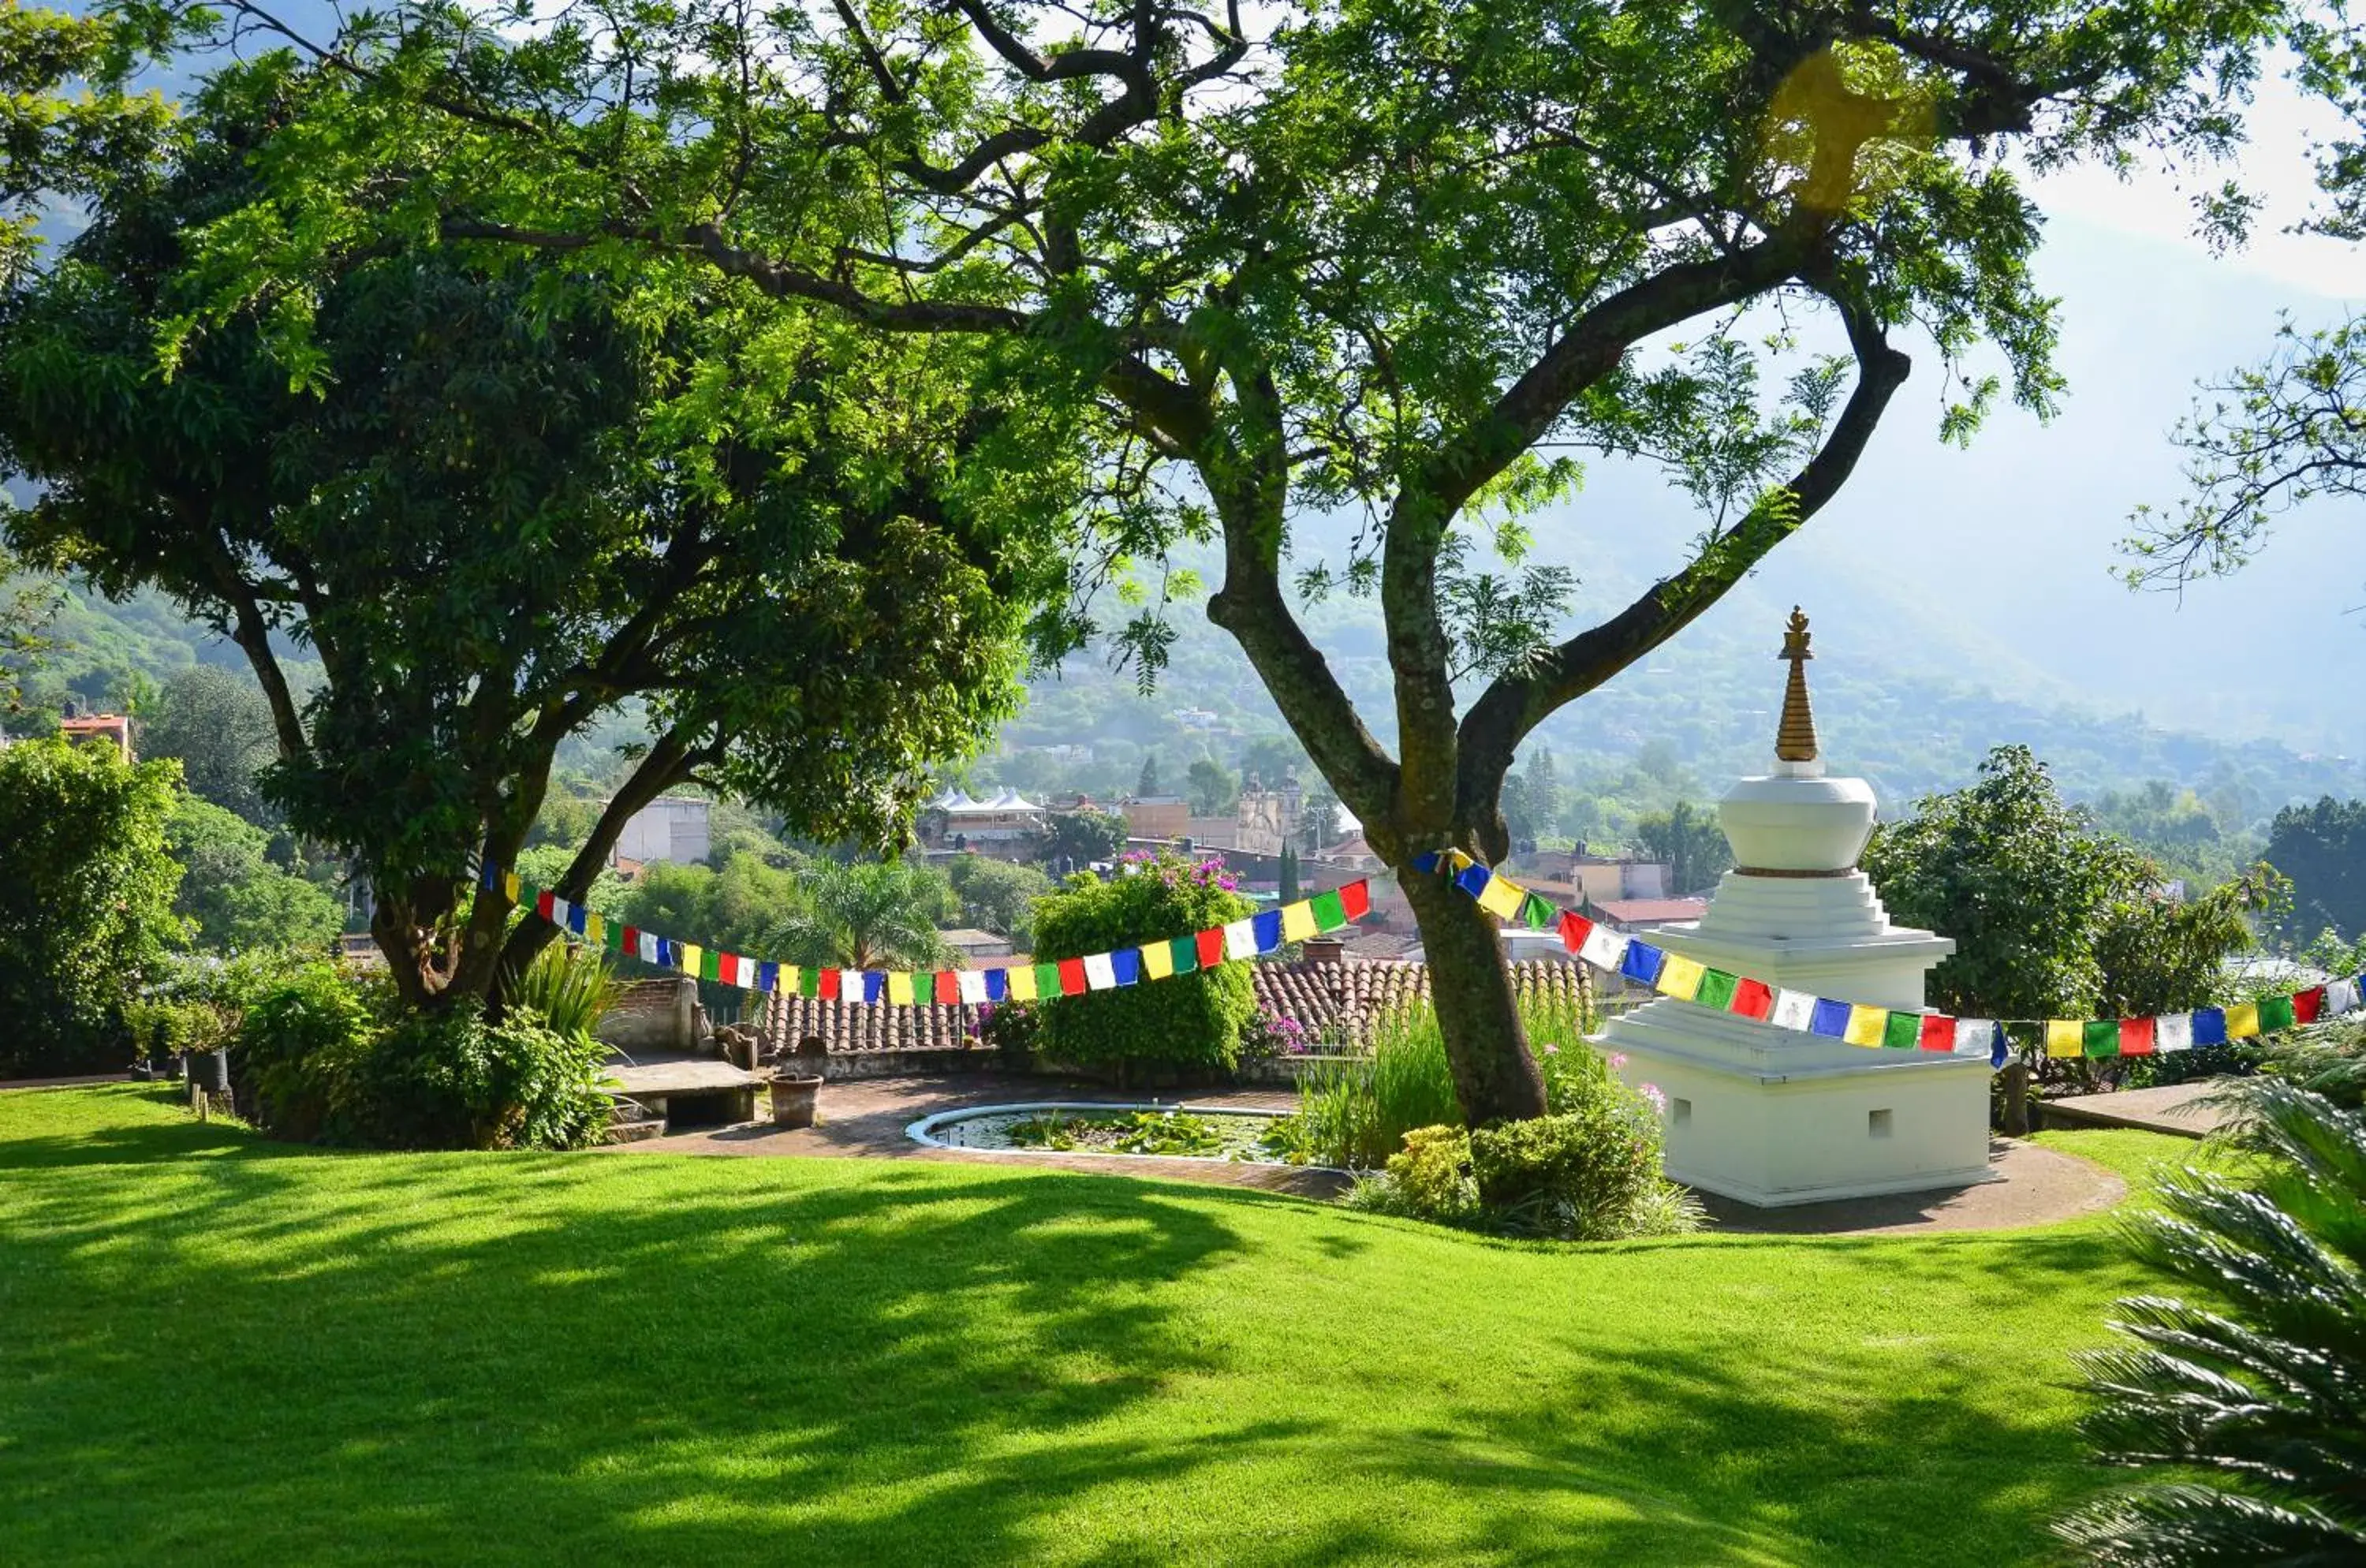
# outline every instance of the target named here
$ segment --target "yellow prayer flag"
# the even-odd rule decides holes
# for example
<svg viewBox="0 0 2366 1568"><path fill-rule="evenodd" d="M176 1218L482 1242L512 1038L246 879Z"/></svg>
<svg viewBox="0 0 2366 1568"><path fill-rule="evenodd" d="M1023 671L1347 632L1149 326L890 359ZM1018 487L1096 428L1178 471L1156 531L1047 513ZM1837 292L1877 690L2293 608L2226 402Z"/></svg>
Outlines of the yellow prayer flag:
<svg viewBox="0 0 2366 1568"><path fill-rule="evenodd" d="M1031 965L1015 965L1006 970L1007 999L1013 1001L1033 1001L1038 996L1035 971Z"/></svg>
<svg viewBox="0 0 2366 1568"><path fill-rule="evenodd" d="M1173 956L1170 943L1162 942L1145 944L1140 949L1143 976L1148 980L1169 978L1173 973Z"/></svg>
<svg viewBox="0 0 2366 1568"><path fill-rule="evenodd" d="M1527 889L1501 874L1493 874L1476 900L1482 908L1502 919L1510 919L1517 916L1526 902Z"/></svg>
<svg viewBox="0 0 2366 1568"><path fill-rule="evenodd" d="M1880 1046L1883 1043L1890 1009L1853 1004L1843 1037L1847 1043L1861 1046Z"/></svg>
<svg viewBox="0 0 2366 1568"><path fill-rule="evenodd" d="M1301 942L1321 934L1310 901L1301 900L1283 907L1281 910L1281 932L1284 942Z"/></svg>
<svg viewBox="0 0 2366 1568"><path fill-rule="evenodd" d="M682 973L695 976L701 972L702 949L698 944L680 943L677 950L680 957L679 969Z"/></svg>
<svg viewBox="0 0 2366 1568"><path fill-rule="evenodd" d="M520 900L521 891L521 881L517 873L512 872L503 874L503 888L507 901L514 905Z"/></svg>
<svg viewBox="0 0 2366 1568"><path fill-rule="evenodd" d="M886 977L886 999L890 1005L911 1005L914 999L913 976L909 972L890 971Z"/></svg>
<svg viewBox="0 0 2366 1568"><path fill-rule="evenodd" d="M2230 1040L2248 1038L2259 1035L2261 1032L2259 1010L2256 1003L2240 1003L2227 1006L2225 1010L2226 1036Z"/></svg>
<svg viewBox="0 0 2366 1568"><path fill-rule="evenodd" d="M1706 971L1702 964L1669 951L1664 957L1654 987L1662 994L1682 1000L1691 1000L1697 993Z"/></svg>
<svg viewBox="0 0 2366 1568"><path fill-rule="evenodd" d="M2048 1020L2045 1024L2045 1053L2048 1057L2076 1058L2084 1056L2084 1024L2081 1021Z"/></svg>
<svg viewBox="0 0 2366 1568"><path fill-rule="evenodd" d="M583 937L588 945L602 945L605 941L606 926L604 918L597 911L586 911Z"/></svg>

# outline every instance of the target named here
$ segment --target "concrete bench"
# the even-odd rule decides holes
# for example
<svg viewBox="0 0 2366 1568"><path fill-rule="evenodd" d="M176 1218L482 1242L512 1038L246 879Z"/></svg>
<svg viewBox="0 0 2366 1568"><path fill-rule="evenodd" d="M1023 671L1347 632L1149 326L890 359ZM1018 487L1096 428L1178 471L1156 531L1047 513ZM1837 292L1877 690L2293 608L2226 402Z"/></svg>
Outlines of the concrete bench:
<svg viewBox="0 0 2366 1568"><path fill-rule="evenodd" d="M757 1075L712 1058L611 1066L607 1071L615 1083L609 1092L640 1105L667 1122L670 1130L677 1121L685 1125L720 1125L756 1120L758 1094L766 1081Z"/></svg>

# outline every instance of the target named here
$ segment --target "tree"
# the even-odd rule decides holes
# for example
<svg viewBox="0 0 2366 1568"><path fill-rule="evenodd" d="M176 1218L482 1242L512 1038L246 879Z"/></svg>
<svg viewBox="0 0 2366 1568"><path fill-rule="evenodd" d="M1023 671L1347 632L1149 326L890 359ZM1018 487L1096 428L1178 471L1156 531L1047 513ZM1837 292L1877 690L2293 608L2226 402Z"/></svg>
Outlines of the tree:
<svg viewBox="0 0 2366 1568"><path fill-rule="evenodd" d="M1990 753L1975 785L1919 802L1912 818L1877 829L1861 861L1893 919L1954 938L1958 948L1931 973L1931 1002L1958 1015L2014 1018L2128 1016L2191 1009L2219 999L2225 960L2253 944L2246 915L2272 907L2282 883L2268 867L2208 896L2177 904L2161 897L2161 868L2135 848L2098 832L2087 814L2066 805L2045 767L2025 748L2008 745Z"/></svg>
<svg viewBox="0 0 2366 1568"><path fill-rule="evenodd" d="M1088 808L1051 814L1042 829L1030 840L1037 859L1048 863L1071 863L1076 870L1115 860L1124 847L1128 832L1123 817Z"/></svg>
<svg viewBox="0 0 2366 1568"><path fill-rule="evenodd" d="M1300 896L1301 868L1295 846L1285 840L1280 852L1278 878L1278 895L1279 902L1286 904L1295 902Z"/></svg>
<svg viewBox="0 0 2366 1568"><path fill-rule="evenodd" d="M1669 866L1669 893L1686 895L1709 887L1732 863L1730 849L1715 815L1681 799L1667 812L1644 816L1635 825L1638 845L1647 856Z"/></svg>
<svg viewBox="0 0 2366 1568"><path fill-rule="evenodd" d="M966 925L1009 937L1021 951L1031 951L1031 926L1034 902L1053 891L1052 880L1036 867L990 859L980 855L960 855L950 862L949 878L961 905L960 917Z"/></svg>
<svg viewBox="0 0 2366 1568"><path fill-rule="evenodd" d="M1218 817L1232 811L1238 801L1239 782L1219 763L1211 760L1203 759L1191 762L1187 774L1187 791L1190 815L1197 817Z"/></svg>
<svg viewBox="0 0 2366 1568"><path fill-rule="evenodd" d="M272 712L258 684L215 666L198 665L175 674L162 686L152 710L138 728L141 755L179 760L187 787L200 799L228 810L258 828L277 828L281 817L264 796L258 776L276 757L277 744Z"/></svg>
<svg viewBox="0 0 2366 1568"><path fill-rule="evenodd" d="M2039 229L2014 167L2221 147L2280 10L2259 0L2009 0L2001 5L1494 0L1408 7L1319 5L1252 34L1236 6L1093 7L963 0L749 17L715 0L670 0L630 30L569 26L521 38L463 6L359 22L333 43L342 75L316 134L400 188L403 223L579 255L691 256L796 309L819 304L891 333L1011 344L1090 386L1125 422L1128 464L1186 470L1191 494L1173 525L1221 535L1223 575L1207 613L1240 644L1297 739L1391 866L1448 845L1500 861L1508 841L1498 796L1516 750L1542 721L1679 633L1840 491L1910 367L1896 337L1927 331L1959 384L1943 429L1967 436L2000 386L1962 368L1976 347L2000 353L2016 399L2043 413L2056 400L2055 314L2027 268ZM1575 448L1657 462L1705 516L1693 555L1599 625L1562 636L1568 573L1526 563L1525 521L1577 482ZM1545 1108L1491 920L1440 877L1406 878L1462 1103L1474 1123ZM354 181L295 167L275 192L307 220L210 231L228 295L242 299L387 226ZM1292 604L1336 589L1377 594L1384 615L1391 711L1376 726L1358 709ZM1355 511L1369 523L1341 560L1291 560L1290 518L1310 508ZM1120 644L1155 671L1166 644L1155 602L1123 627ZM1775 305L1845 352L1818 354L1750 309Z"/></svg>
<svg viewBox="0 0 2366 1568"><path fill-rule="evenodd" d="M165 850L165 827L175 798L175 766L168 761L131 765L113 746L48 739L15 742L0 750L0 1077L112 1071L132 1055L121 1025L121 1010L185 934L171 908L181 873Z"/></svg>
<svg viewBox="0 0 2366 1568"><path fill-rule="evenodd" d="M343 924L343 908L327 891L268 861L269 836L236 814L203 799L185 795L177 798L166 826L165 847L185 870L173 909L193 924L197 946L206 951L232 952L321 945L335 938Z"/></svg>
<svg viewBox="0 0 2366 1568"><path fill-rule="evenodd" d="M1140 798L1155 797L1160 794L1160 783L1155 751L1145 755L1136 784L1136 795Z"/></svg>
<svg viewBox="0 0 2366 1568"><path fill-rule="evenodd" d="M2329 930L2354 937L2366 931L2366 801L2338 801L2327 795L2310 807L2287 807L2273 818L2266 858L2292 880L2293 890L2293 935L2304 942Z"/></svg>
<svg viewBox="0 0 2366 1568"><path fill-rule="evenodd" d="M46 273L18 277L0 309L0 467L48 487L9 529L43 563L71 564L111 594L156 584L243 649L270 703L279 755L265 787L297 831L350 853L375 893L374 931L403 1003L417 1010L489 995L556 933L470 875L472 855L512 865L544 805L557 748L606 716L637 704L648 733L557 886L580 900L632 812L684 781L760 801L813 838L890 840L901 833L930 763L973 748L1017 706L1025 638L1052 649L1070 630L1040 609L1065 591L1066 527L1086 481L1070 430L958 344L868 338L829 318L750 308L752 291L708 274L648 276L628 287L565 262L397 241L356 249L320 277L301 350L276 336L276 306L205 315L202 259L186 247L207 221L261 198L255 182L289 131L331 81L277 54L224 71L193 105L172 158L100 187L93 224ZM291 635L319 653L326 679L309 697L292 689L276 649Z"/></svg>
<svg viewBox="0 0 2366 1568"><path fill-rule="evenodd" d="M2366 1372L2356 1328L2366 1314L2357 1241L2366 1231L2366 1117L2269 1077L2248 1081L2234 1138L2260 1158L2243 1183L2190 1168L2161 1182L2156 1203L2135 1210L2126 1230L2145 1265L2197 1293L2194 1301L2155 1294L2120 1301L2114 1328L2133 1343L2077 1356L2095 1406L2082 1425L2107 1461L2166 1472L2086 1506L2056 1528L2093 1562L2146 1568L2333 1563L2366 1558L2366 1527L2357 1505L2366 1483L2366 1424L2351 1393Z"/></svg>
<svg viewBox="0 0 2366 1568"><path fill-rule="evenodd" d="M931 969L947 961L950 953L938 931L938 921L944 918L950 893L943 880L926 868L907 863L818 861L798 878L799 904L775 924L771 943L782 959L802 964L859 969Z"/></svg>

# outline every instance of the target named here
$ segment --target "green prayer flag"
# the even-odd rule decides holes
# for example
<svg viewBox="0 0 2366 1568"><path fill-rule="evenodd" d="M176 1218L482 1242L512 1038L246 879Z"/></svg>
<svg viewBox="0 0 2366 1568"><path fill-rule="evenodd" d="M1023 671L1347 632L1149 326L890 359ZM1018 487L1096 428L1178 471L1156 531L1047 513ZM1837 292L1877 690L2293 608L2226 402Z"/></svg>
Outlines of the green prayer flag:
<svg viewBox="0 0 2366 1568"><path fill-rule="evenodd" d="M2120 1040L2119 1026L2116 1020L2105 1019L2087 1021L2082 1026L2082 1054L2088 1057L2114 1056L2120 1055Z"/></svg>
<svg viewBox="0 0 2366 1568"><path fill-rule="evenodd" d="M1349 923L1339 894L1335 889L1317 894L1312 900L1313 914L1320 930L1329 931ZM1178 962L1177 973L1184 972ZM1193 953L1196 959L1196 943Z"/></svg>
<svg viewBox="0 0 2366 1568"><path fill-rule="evenodd" d="M2294 1005L2292 998L2287 996L2261 999L2258 1004L2260 1028L2263 1033L2270 1033L2294 1027L2296 1021Z"/></svg>
<svg viewBox="0 0 2366 1568"><path fill-rule="evenodd" d="M1172 960L1172 972L1176 976L1197 972L1199 965L1196 937L1187 936L1172 940L1170 946ZM1336 895L1324 895L1333 898L1335 903Z"/></svg>
<svg viewBox="0 0 2366 1568"><path fill-rule="evenodd" d="M1922 1015L1918 1012L1903 1010L1892 1010L1885 1022L1882 1047L1892 1049L1912 1049L1918 1046Z"/></svg>
<svg viewBox="0 0 2366 1568"><path fill-rule="evenodd" d="M1062 997L1063 991L1058 964L1039 964L1034 966L1039 1001Z"/></svg>
<svg viewBox="0 0 2366 1568"><path fill-rule="evenodd" d="M1527 896L1522 909L1522 920L1530 930L1542 930L1553 924L1558 917L1553 904L1532 890Z"/></svg>
<svg viewBox="0 0 2366 1568"><path fill-rule="evenodd" d="M624 949L623 943L625 922L618 919L609 918L603 921L603 942L608 949L621 953Z"/></svg>
<svg viewBox="0 0 2366 1568"><path fill-rule="evenodd" d="M798 974L798 993L805 998L818 998L820 994L821 970L814 965L800 966Z"/></svg>
<svg viewBox="0 0 2366 1568"><path fill-rule="evenodd" d="M702 949L699 964L699 978L720 982L719 959L720 955L717 950L711 946Z"/></svg>
<svg viewBox="0 0 2366 1568"><path fill-rule="evenodd" d="M1738 982L1738 976L1727 972L1710 968L1706 971L1693 999L1696 1004L1722 1010L1729 1009Z"/></svg>

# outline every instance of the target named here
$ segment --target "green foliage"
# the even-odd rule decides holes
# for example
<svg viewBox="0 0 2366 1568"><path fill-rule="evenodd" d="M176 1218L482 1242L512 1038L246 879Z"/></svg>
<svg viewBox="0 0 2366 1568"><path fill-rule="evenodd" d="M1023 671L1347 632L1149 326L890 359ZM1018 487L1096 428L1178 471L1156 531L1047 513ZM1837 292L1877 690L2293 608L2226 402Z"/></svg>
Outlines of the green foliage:
<svg viewBox="0 0 2366 1568"><path fill-rule="evenodd" d="M158 996L135 998L123 1006L123 1023L136 1060L162 1063L184 1053L203 1053L219 1049L235 1030L236 1021L217 1005L197 999Z"/></svg>
<svg viewBox="0 0 2366 1568"><path fill-rule="evenodd" d="M997 1052L1003 1070L1021 1074L1032 1068L1039 1043L1041 1014L1034 1007L1023 1002L1007 1002L986 1007L977 1027L983 1042Z"/></svg>
<svg viewBox="0 0 2366 1568"><path fill-rule="evenodd" d="M1255 1010L1246 965L1229 963L1154 983L1042 1001L1039 1049L1054 1061L1080 1066L1115 1064L1121 1073L1132 1068L1229 1069L1237 1062L1243 1031ZM1224 924L1251 913L1247 900L1220 886L1211 869L1167 854L1136 863L1107 881L1085 872L1035 906L1035 957L1044 962L1130 947Z"/></svg>
<svg viewBox="0 0 2366 1568"><path fill-rule="evenodd" d="M1191 763L1187 773L1187 799L1190 815L1197 817L1219 817L1232 812L1237 804L1239 794L1239 781L1218 762L1205 758Z"/></svg>
<svg viewBox="0 0 2366 1568"><path fill-rule="evenodd" d="M166 827L166 849L185 868L174 910L192 922L198 948L219 952L321 946L333 939L342 927L344 911L337 899L321 887L285 871L267 858L269 840L264 832L230 810L186 795L177 799Z"/></svg>
<svg viewBox="0 0 2366 1568"><path fill-rule="evenodd" d="M794 879L794 901L768 928L766 951L794 964L862 969L934 968L944 962L949 952L939 933L939 923L957 909L950 886L941 874L914 862L841 862L814 861Z"/></svg>
<svg viewBox="0 0 2366 1568"><path fill-rule="evenodd" d="M2366 1116L2274 1079L2251 1080L2232 1140L2262 1161L2248 1181L2189 1169L2160 1183L2155 1206L2136 1211L2124 1228L2146 1263L2196 1293L2193 1300L2152 1294L2119 1301L2114 1326L2135 1343L2077 1355L2095 1404L2083 1427L2107 1461L2158 1472L2159 1477L2072 1514L2057 1529L2092 1562L2147 1568L2349 1562L2366 1556L2366 1525L2357 1505L2366 1487L2366 1423L2355 1393L2366 1372L2359 1329L2366 1318Z"/></svg>
<svg viewBox="0 0 2366 1568"><path fill-rule="evenodd" d="M153 705L139 716L138 750L143 758L180 760L186 784L199 798L267 831L279 826L280 814L262 795L259 777L276 757L277 740L269 706L254 677L202 663L175 673L163 682Z"/></svg>
<svg viewBox="0 0 2366 1568"><path fill-rule="evenodd" d="M1482 1208L1472 1174L1470 1135L1462 1127L1440 1124L1413 1129L1403 1135L1402 1150L1387 1159L1385 1182L1363 1200L1362 1206L1448 1224L1466 1224L1477 1222Z"/></svg>
<svg viewBox="0 0 2366 1568"><path fill-rule="evenodd" d="M585 1035L560 1033L526 1009L511 1009L497 1024L466 1006L446 1013L409 1014L368 1038L359 1049L324 1063L328 1077L327 1141L395 1149L575 1148L597 1142L610 1122L611 1104L600 1089L606 1049Z"/></svg>
<svg viewBox="0 0 2366 1568"><path fill-rule="evenodd" d="M1732 864L1730 849L1713 812L1702 810L1686 800L1678 800L1667 812L1645 817L1637 821L1634 836L1639 848L1651 859L1669 865L1669 893L1673 896L1689 895L1712 886L1719 875Z"/></svg>
<svg viewBox="0 0 2366 1568"><path fill-rule="evenodd" d="M1982 765L1980 781L1964 791L1923 799L1911 819L1878 828L1862 860L1894 919L1955 938L1958 951L1932 971L1929 999L1944 1010L1970 1016L2087 1017L2180 1010L2213 1002L2223 987L2223 962L2254 944L2247 917L2274 905L2282 882L2268 869L2181 905L2160 898L2161 868L2136 850L2099 832L2087 814L2065 804L2046 769L2023 747L2000 747Z"/></svg>
<svg viewBox="0 0 2366 1568"><path fill-rule="evenodd" d="M1049 863L1069 863L1080 872L1094 864L1114 862L1125 846L1128 832L1122 816L1091 809L1054 813L1048 818L1045 828L1032 836L1031 843L1037 859Z"/></svg>
<svg viewBox="0 0 2366 1568"><path fill-rule="evenodd" d="M956 856L946 865L950 883L960 902L960 919L964 925L1010 937L1020 952L1031 952L1033 908L1037 900L1053 891L1052 880L1038 868L972 854Z"/></svg>
<svg viewBox="0 0 2366 1568"><path fill-rule="evenodd" d="M16 742L0 750L0 1077L13 1077L112 1070L131 1057L123 1029L122 1009L144 979L160 971L167 950L180 942L185 929L171 908L181 874L166 850L164 832L177 795L174 763L128 764L114 747L42 740Z"/></svg>
<svg viewBox="0 0 2366 1568"><path fill-rule="evenodd" d="M538 888L556 888L562 886L579 846L546 843L530 845L518 852L513 864L523 882ZM603 866L578 897L569 900L607 917L631 920L627 911L640 885L628 886L614 868ZM643 877L678 869L704 873L706 867L676 868L669 863L659 863L644 868ZM653 924L650 929L672 933L672 927Z"/></svg>
<svg viewBox="0 0 2366 1568"><path fill-rule="evenodd" d="M2278 812L2271 824L2266 857L2293 882L2293 910L2287 930L2304 942L2329 931L2356 938L2366 933L2366 800L2338 801L2327 795L2311 806L2290 806Z"/></svg>
<svg viewBox="0 0 2366 1568"><path fill-rule="evenodd" d="M1391 1012L1374 1021L1369 1057L1315 1061L1301 1076L1301 1115L1324 1164L1361 1170L1382 1168L1414 1128L1462 1122L1462 1109L1456 1095L1442 1032L1434 1012L1424 1005Z"/></svg>
<svg viewBox="0 0 2366 1568"><path fill-rule="evenodd" d="M603 951L563 942L546 946L523 974L506 978L502 992L504 1006L525 1010L560 1034L590 1038L595 1026L615 1002L621 988Z"/></svg>
<svg viewBox="0 0 2366 1568"><path fill-rule="evenodd" d="M278 1138L311 1143L328 1130L335 1086L366 1055L381 1026L355 979L333 964L320 961L288 972L261 992L245 1010L232 1045L232 1077L252 1122Z"/></svg>
<svg viewBox="0 0 2366 1568"><path fill-rule="evenodd" d="M1512 1232L1574 1240L1620 1239L1642 1234L1641 1224L1661 1212L1650 1202L1660 1189L1661 1129L1658 1117L1641 1097L1630 1094L1597 1096L1575 1111L1477 1129L1470 1134L1471 1170L1478 1192L1494 1224Z"/></svg>

